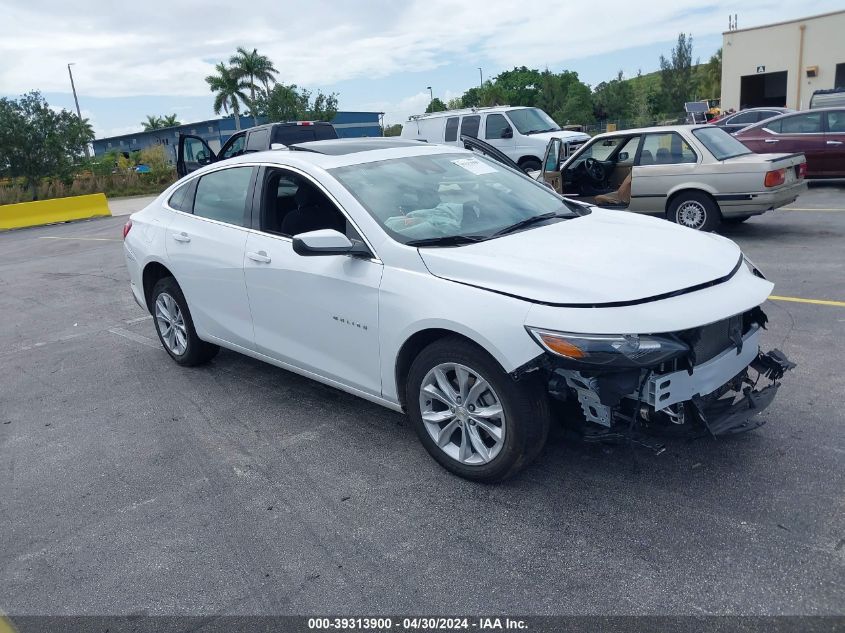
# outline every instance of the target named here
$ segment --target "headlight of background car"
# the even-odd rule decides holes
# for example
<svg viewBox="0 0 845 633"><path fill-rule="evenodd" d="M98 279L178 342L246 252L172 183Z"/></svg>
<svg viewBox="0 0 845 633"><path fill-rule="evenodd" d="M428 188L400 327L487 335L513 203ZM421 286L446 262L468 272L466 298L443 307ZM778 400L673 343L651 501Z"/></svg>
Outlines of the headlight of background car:
<svg viewBox="0 0 845 633"><path fill-rule="evenodd" d="M756 276L762 279L766 279L765 275L762 272L743 252L742 256L745 263L751 272Z"/></svg>
<svg viewBox="0 0 845 633"><path fill-rule="evenodd" d="M542 347L553 354L572 361L576 364L621 367L648 367L681 356L690 350L685 343L671 338L651 335L597 335L564 333L528 327L528 331Z"/></svg>

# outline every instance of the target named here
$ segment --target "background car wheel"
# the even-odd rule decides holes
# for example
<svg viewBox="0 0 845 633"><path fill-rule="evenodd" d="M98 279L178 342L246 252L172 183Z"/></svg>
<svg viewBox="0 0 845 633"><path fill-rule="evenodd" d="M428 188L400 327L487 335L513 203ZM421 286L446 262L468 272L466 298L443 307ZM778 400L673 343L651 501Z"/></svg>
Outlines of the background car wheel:
<svg viewBox="0 0 845 633"><path fill-rule="evenodd" d="M527 173L531 171L540 171L542 167L541 161L534 159L528 159L523 161L519 165L522 170Z"/></svg>
<svg viewBox="0 0 845 633"><path fill-rule="evenodd" d="M667 214L668 219L682 226L702 231L712 231L717 228L721 220L721 214L718 207L712 199L704 193L694 192L681 192L672 199Z"/></svg>
<svg viewBox="0 0 845 633"><path fill-rule="evenodd" d="M152 313L159 339L167 352L178 364L185 366L193 366L209 362L219 351L219 347L201 340L196 333L186 301L178 284L173 277L167 277L158 281L153 288L151 299Z"/></svg>
<svg viewBox="0 0 845 633"><path fill-rule="evenodd" d="M730 217L723 217L722 222L729 224L739 224L745 222L753 216L732 216Z"/></svg>
<svg viewBox="0 0 845 633"><path fill-rule="evenodd" d="M504 479L514 474L533 460L542 450L548 434L549 420L548 397L539 381L533 377L514 381L489 354L463 339L445 338L432 343L420 353L411 365L406 386L408 414L419 437L428 452L444 467L455 474L475 481L492 482Z"/></svg>

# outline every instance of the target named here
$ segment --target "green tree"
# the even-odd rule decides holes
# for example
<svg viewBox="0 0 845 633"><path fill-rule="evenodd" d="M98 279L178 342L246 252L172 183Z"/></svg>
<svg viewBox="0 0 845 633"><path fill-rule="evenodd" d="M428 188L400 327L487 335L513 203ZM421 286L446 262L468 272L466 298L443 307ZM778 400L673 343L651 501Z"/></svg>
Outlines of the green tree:
<svg viewBox="0 0 845 633"><path fill-rule="evenodd" d="M448 110L452 110L461 109L465 107L462 97L456 97L449 100L446 104Z"/></svg>
<svg viewBox="0 0 845 633"><path fill-rule="evenodd" d="M425 111L427 113L445 111L447 108L441 99L435 97L429 104Z"/></svg>
<svg viewBox="0 0 845 633"><path fill-rule="evenodd" d="M634 89L631 82L625 80L621 69L615 79L608 82L602 82L596 86L593 93L594 111L599 120L628 120L632 117L634 102Z"/></svg>
<svg viewBox="0 0 845 633"><path fill-rule="evenodd" d="M269 84L275 81L275 74L278 73L271 60L266 56L259 54L255 48L250 53L242 47L238 47L236 54L229 58L232 72L236 79L244 80L250 92L250 99L249 104L254 123L257 126L256 99L256 90L260 89L257 81L264 87L265 94L269 92Z"/></svg>
<svg viewBox="0 0 845 633"><path fill-rule="evenodd" d="M177 115L175 114L165 115L161 117L162 127L172 127L181 125L181 122L177 119Z"/></svg>
<svg viewBox="0 0 845 633"><path fill-rule="evenodd" d="M38 91L32 91L16 100L5 98L0 99L0 177L23 178L26 187L32 190L32 200L36 199L38 182L42 177L55 176L67 179L72 173L74 165L82 156L84 148L94 137L90 124L67 110L54 111Z"/></svg>
<svg viewBox="0 0 845 633"><path fill-rule="evenodd" d="M221 110L227 114L231 111L234 116L237 130L240 130L240 103L247 103L247 98L243 91L248 87L247 83L236 75L231 68L226 67L224 63L220 62L215 66L216 74L207 76L205 80L209 85L211 92L215 94L213 109L215 114L220 114Z"/></svg>
<svg viewBox="0 0 845 633"><path fill-rule="evenodd" d="M383 136L387 137L391 137L400 136L402 129L402 124L393 124L387 126L383 128Z"/></svg>
<svg viewBox="0 0 845 633"><path fill-rule="evenodd" d="M721 48L713 55L712 55L707 63L698 67L699 79L698 81L699 93L703 98L714 99L719 99L721 92L722 52Z"/></svg>
<svg viewBox="0 0 845 633"><path fill-rule="evenodd" d="M142 122L143 130L148 131L156 130L164 127L162 118L158 116L154 115L147 115L147 120L144 122Z"/></svg>
<svg viewBox="0 0 845 633"><path fill-rule="evenodd" d="M312 97L313 92L303 89L299 89L296 84L287 85L278 82L270 89L269 93L260 93L256 99L256 113L267 118L271 122L298 120L314 120L331 121L336 116L338 105L338 97L336 93L325 94L319 91Z"/></svg>
<svg viewBox="0 0 845 633"><path fill-rule="evenodd" d="M684 103L693 99L695 94L695 84L692 80L693 76L692 50L693 46L693 37L680 32L676 45L672 50L670 59L660 55L660 74L662 86L661 92L663 112L670 115L674 115L684 109Z"/></svg>

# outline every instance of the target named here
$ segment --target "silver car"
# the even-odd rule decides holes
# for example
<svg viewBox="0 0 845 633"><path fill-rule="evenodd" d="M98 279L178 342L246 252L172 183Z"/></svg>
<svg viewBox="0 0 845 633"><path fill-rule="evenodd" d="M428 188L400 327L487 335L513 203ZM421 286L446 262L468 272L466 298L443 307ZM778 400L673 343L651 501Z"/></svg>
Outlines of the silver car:
<svg viewBox="0 0 845 633"><path fill-rule="evenodd" d="M568 158L562 159L564 152L560 141L552 139L548 145L540 177L559 193L598 206L664 216L677 223L698 230L712 231L722 222L741 222L752 216L792 203L807 186L804 180L806 160L803 154L755 154L725 131L711 125L685 125L634 129L598 135Z"/></svg>

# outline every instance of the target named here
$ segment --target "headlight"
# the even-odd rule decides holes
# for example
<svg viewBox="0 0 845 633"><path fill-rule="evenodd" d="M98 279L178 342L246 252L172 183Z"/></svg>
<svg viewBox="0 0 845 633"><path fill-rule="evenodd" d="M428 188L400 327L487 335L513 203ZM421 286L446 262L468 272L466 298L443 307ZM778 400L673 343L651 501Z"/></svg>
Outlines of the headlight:
<svg viewBox="0 0 845 633"><path fill-rule="evenodd" d="M743 253L742 257L746 265L749 269L751 273L760 278L766 279L765 275L762 272L747 256Z"/></svg>
<svg viewBox="0 0 845 633"><path fill-rule="evenodd" d="M605 335L573 334L528 327L528 331L542 347L551 353L579 364L621 367L648 367L681 356L689 351L689 347L684 343L672 338L650 335Z"/></svg>

